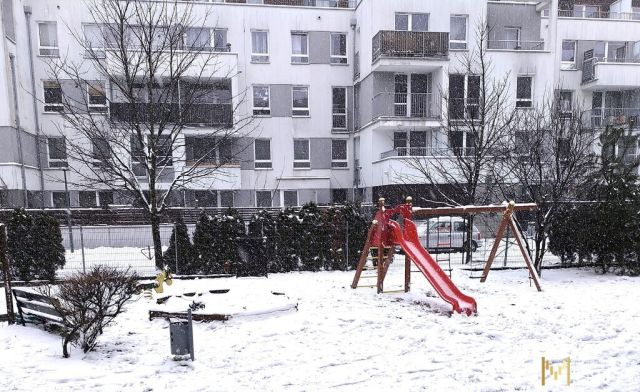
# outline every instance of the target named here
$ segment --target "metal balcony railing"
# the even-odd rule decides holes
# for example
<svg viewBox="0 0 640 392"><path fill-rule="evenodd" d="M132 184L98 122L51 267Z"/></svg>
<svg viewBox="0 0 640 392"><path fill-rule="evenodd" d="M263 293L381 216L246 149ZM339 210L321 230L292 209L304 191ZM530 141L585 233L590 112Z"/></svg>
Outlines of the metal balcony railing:
<svg viewBox="0 0 640 392"><path fill-rule="evenodd" d="M604 128L608 126L612 126L628 128L635 128L637 125L640 118L640 108L598 108L585 111L582 114L582 121L584 126L588 128Z"/></svg>
<svg viewBox="0 0 640 392"><path fill-rule="evenodd" d="M383 117L418 118L433 119L440 119L440 100L436 98L433 93L389 93L383 92L374 96L373 101L373 120Z"/></svg>
<svg viewBox="0 0 640 392"><path fill-rule="evenodd" d="M593 19L602 19L625 20L640 20L640 13L634 12L626 12L604 11L595 11L576 9L577 10L570 9L572 10L558 10L558 16L568 18ZM542 15L544 16L548 16L548 12Z"/></svg>
<svg viewBox="0 0 640 392"><path fill-rule="evenodd" d="M181 123L185 125L219 126L230 127L233 125L233 109L231 104L194 104L186 111L182 109L178 103L140 103L134 104L128 103L110 102L110 114L112 121L119 122L133 122L146 123L150 122Z"/></svg>
<svg viewBox="0 0 640 392"><path fill-rule="evenodd" d="M532 41L510 40L488 40L488 49L501 50L509 50L532 51L537 51L544 50L544 41Z"/></svg>
<svg viewBox="0 0 640 392"><path fill-rule="evenodd" d="M448 56L449 50L449 33L443 32L393 31L389 30L380 31L373 37L372 44L372 59L374 63L381 57L427 58L444 58Z"/></svg>
<svg viewBox="0 0 640 392"><path fill-rule="evenodd" d="M474 152L474 148L470 147L466 148L458 147L448 148L450 147L397 147L395 149L381 153L380 158L381 159L396 157L451 157L455 155L464 156L471 156Z"/></svg>
<svg viewBox="0 0 640 392"><path fill-rule="evenodd" d="M260 4L270 5L291 6L311 7L332 8L355 8L356 4L356 0L263 0ZM258 3L245 0L208 0L209 2L218 3L229 3L244 4L248 3L253 4Z"/></svg>

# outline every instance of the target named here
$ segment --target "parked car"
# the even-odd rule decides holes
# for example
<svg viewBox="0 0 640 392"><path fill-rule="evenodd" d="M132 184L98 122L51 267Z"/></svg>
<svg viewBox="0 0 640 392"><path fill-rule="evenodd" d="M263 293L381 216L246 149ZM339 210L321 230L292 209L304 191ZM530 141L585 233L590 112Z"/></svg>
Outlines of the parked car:
<svg viewBox="0 0 640 392"><path fill-rule="evenodd" d="M416 222L418 234L421 243L428 251L433 253L456 252L463 252L465 245L467 222L465 218L454 216L444 216ZM474 224L472 234L471 251L475 252L482 237L478 229Z"/></svg>

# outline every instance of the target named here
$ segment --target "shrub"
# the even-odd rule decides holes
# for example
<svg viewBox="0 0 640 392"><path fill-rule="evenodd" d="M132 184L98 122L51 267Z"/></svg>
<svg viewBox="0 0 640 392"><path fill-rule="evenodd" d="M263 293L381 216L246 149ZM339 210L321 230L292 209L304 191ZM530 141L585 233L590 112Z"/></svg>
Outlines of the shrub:
<svg viewBox="0 0 640 392"><path fill-rule="evenodd" d="M276 225L277 229L276 246L276 256L275 261L271 266L272 272L288 272L299 269L300 265L300 245L299 243L301 235L299 230L301 225L296 212L291 208L286 208L279 213Z"/></svg>
<svg viewBox="0 0 640 392"><path fill-rule="evenodd" d="M26 281L32 280L35 275L33 255L34 243L32 236L33 219L21 208L14 210L7 226L8 254L11 261L11 272L14 278Z"/></svg>
<svg viewBox="0 0 640 392"><path fill-rule="evenodd" d="M268 272L279 272L273 268L277 266L276 259L276 223L273 217L265 210L261 210L252 216L248 226L248 236L243 242L248 253L248 264L245 264L244 259L242 268L243 274L256 276L263 275Z"/></svg>
<svg viewBox="0 0 640 392"><path fill-rule="evenodd" d="M245 225L237 210L230 208L223 215L218 218L216 227L214 229L214 235L213 250L216 257L212 268L211 273L228 273L239 265L240 261L238 253L238 240L245 236Z"/></svg>
<svg viewBox="0 0 640 392"><path fill-rule="evenodd" d="M194 250L189 235L187 227L181 218L178 218L174 225L169 245L163 256L164 261L175 273L188 274L194 274L198 272L197 270L198 266L195 262L194 257Z"/></svg>
<svg viewBox="0 0 640 392"><path fill-rule="evenodd" d="M136 276L116 269L102 266L96 266L86 273L78 272L56 286L49 285L40 289L41 293L49 297L53 306L62 317L63 357L69 358L69 344L81 347L85 353L95 348L98 337L109 324L124 310L124 306L131 298L137 289L137 281Z"/></svg>
<svg viewBox="0 0 640 392"><path fill-rule="evenodd" d="M65 250L59 223L56 218L44 212L40 212L35 218L31 230L31 238L36 241L32 249L33 271L33 278L53 281L55 278L56 270L65 266Z"/></svg>
<svg viewBox="0 0 640 392"><path fill-rule="evenodd" d="M209 273L216 266L216 256L214 252L214 230L217 225L217 219L203 212L200 216L197 222L193 237L194 264L192 269L193 273Z"/></svg>
<svg viewBox="0 0 640 392"><path fill-rule="evenodd" d="M322 213L314 203L308 203L299 210L298 216L300 223L300 231L298 235L300 236L300 257L303 269L310 271L318 271L324 268L325 263L329 249L328 240L328 236L329 232L325 229Z"/></svg>

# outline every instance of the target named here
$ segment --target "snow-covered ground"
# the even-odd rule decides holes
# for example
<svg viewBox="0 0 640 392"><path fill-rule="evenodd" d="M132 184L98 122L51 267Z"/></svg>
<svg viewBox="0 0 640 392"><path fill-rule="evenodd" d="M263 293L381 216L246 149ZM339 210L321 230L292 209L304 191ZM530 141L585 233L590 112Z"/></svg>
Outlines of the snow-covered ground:
<svg viewBox="0 0 640 392"><path fill-rule="evenodd" d="M417 390L482 391L513 390L637 391L640 387L640 279L596 274L590 270L549 270L543 272L541 294L530 286L526 270L492 271L486 284L469 278L469 272L455 269L452 277L461 290L477 299L479 312L477 316L448 315L449 306L436 296L422 275L414 274L411 294L377 295L373 289L349 289L353 272L293 273L260 278L174 281L171 293L229 288L230 292L208 300L206 311L268 309L274 305L272 291L285 292L290 300L298 303L299 310L260 316L240 315L227 322L195 323L195 362L175 360L170 354L168 323L160 318L149 322L147 310L158 307L155 302L140 296L100 338L97 350L86 355L75 348L70 359L61 358L61 338L37 327L0 325L0 375L2 390L13 391L170 391L319 390L408 391ZM546 389L540 387L541 356L553 359L571 358L571 387L549 379ZM385 288L396 289L402 282L402 263L393 263Z"/></svg>

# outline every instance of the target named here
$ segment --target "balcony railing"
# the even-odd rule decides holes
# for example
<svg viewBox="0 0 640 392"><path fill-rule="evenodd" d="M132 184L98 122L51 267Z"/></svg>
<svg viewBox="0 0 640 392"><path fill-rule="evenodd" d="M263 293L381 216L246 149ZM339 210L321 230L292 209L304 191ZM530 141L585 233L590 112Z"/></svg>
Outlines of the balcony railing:
<svg viewBox="0 0 640 392"><path fill-rule="evenodd" d="M501 50L509 50L532 51L540 51L545 49L544 41L531 41L509 40L488 40L488 49Z"/></svg>
<svg viewBox="0 0 640 392"><path fill-rule="evenodd" d="M112 102L110 105L110 114L112 121L121 122L132 122L147 123L152 121L157 123L162 121L166 123L181 123L185 125L198 125L207 126L230 127L233 125L233 109L231 104L194 104L186 111L181 109L180 104L176 103L140 103L136 104Z"/></svg>
<svg viewBox="0 0 640 392"><path fill-rule="evenodd" d="M558 16L566 18L593 19L600 19L623 20L640 20L640 13L634 12L601 11L577 10L558 10ZM548 16L549 12L547 11L543 13L543 16Z"/></svg>
<svg viewBox="0 0 640 392"><path fill-rule="evenodd" d="M373 120L383 117L415 118L434 119L440 119L440 100L432 93L378 93L373 99Z"/></svg>
<svg viewBox="0 0 640 392"><path fill-rule="evenodd" d="M584 83L592 81L597 78L597 65L602 63L606 63L627 64L636 64L640 65L640 58L626 58L628 57L619 58L593 57L587 59L583 61L582 74L582 82Z"/></svg>
<svg viewBox="0 0 640 392"><path fill-rule="evenodd" d="M604 128L608 126L612 126L628 128L635 128L637 125L640 118L640 108L598 108L585 111L582 115L582 120L585 127L592 128Z"/></svg>
<svg viewBox="0 0 640 392"><path fill-rule="evenodd" d="M373 63L381 57L425 58L447 58L449 51L449 33L442 32L394 31L387 30L379 31L373 38L372 43Z"/></svg>
<svg viewBox="0 0 640 392"><path fill-rule="evenodd" d="M331 8L355 8L356 0L266 0L258 1L236 0L203 0L215 3L255 4L258 4L288 6L312 7Z"/></svg>
<svg viewBox="0 0 640 392"><path fill-rule="evenodd" d="M392 150L381 153L380 158L381 159L396 157L451 157L455 155L462 156L471 156L474 152L474 148L470 147L466 148L460 147L455 147L451 148L447 147L399 147Z"/></svg>

